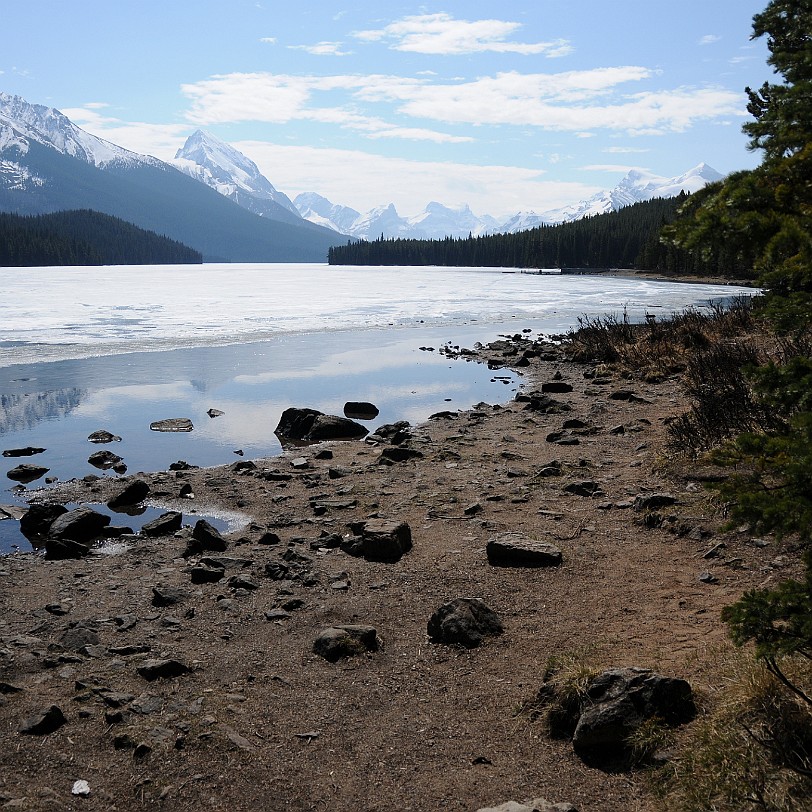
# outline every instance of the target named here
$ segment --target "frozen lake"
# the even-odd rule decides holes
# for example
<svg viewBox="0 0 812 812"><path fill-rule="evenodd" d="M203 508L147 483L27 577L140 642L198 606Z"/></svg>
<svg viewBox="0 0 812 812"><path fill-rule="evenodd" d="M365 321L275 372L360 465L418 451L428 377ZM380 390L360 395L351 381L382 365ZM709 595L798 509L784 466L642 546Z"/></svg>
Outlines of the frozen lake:
<svg viewBox="0 0 812 812"><path fill-rule="evenodd" d="M1 269L3 295L0 299L0 450L41 446L46 452L26 459L0 457L0 503L19 501L5 473L22 461L41 464L60 480L99 472L86 461L90 454L104 447L123 457L129 472L163 469L180 459L205 467L239 459L272 456L281 450L273 431L284 408L301 405L340 415L346 400L371 400L382 412L368 427L398 420L419 422L435 411L465 409L480 401L503 402L514 397L520 378L465 361L451 361L433 350L446 343L467 346L517 332L560 333L577 324L578 316L627 311L633 319L652 312L662 314L753 291L725 286L688 285L594 276L539 276L489 269L397 268L345 268L322 265L207 265L199 266ZM191 417L195 427L188 435L150 432L149 422L169 417ZM88 442L89 433L104 428L122 437L121 442L99 447ZM0 524L0 553L20 539L4 520ZM224 413L213 419L206 413L211 407ZM42 478L26 486L42 487Z"/></svg>

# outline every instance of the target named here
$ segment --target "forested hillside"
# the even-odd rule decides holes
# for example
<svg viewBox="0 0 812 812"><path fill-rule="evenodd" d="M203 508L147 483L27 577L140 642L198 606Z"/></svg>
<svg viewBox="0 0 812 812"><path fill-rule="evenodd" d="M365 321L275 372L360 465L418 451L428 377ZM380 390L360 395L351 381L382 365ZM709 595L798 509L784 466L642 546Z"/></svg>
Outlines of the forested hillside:
<svg viewBox="0 0 812 812"><path fill-rule="evenodd" d="M329 249L329 264L370 265L428 265L474 267L559 268L633 268L673 274L700 274L746 278L752 269L752 259L718 246L706 256L686 251L659 239L663 226L673 221L689 196L682 194L676 198L656 199L631 205L620 210L558 225L544 226L516 233L442 240L380 239L370 242L352 242Z"/></svg>
<svg viewBox="0 0 812 812"><path fill-rule="evenodd" d="M139 228L121 219L89 210L77 210L34 216L24 216L0 212L0 266L33 266L201 263L203 258L200 253L176 241Z"/></svg>

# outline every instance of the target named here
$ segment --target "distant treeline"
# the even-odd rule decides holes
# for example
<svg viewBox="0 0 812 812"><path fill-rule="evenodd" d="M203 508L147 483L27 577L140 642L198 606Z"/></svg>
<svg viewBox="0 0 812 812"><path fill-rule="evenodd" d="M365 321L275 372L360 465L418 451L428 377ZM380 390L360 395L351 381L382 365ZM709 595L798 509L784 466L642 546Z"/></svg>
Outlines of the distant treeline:
<svg viewBox="0 0 812 812"><path fill-rule="evenodd" d="M543 226L512 234L430 240L391 238L349 243L329 249L328 263L338 265L429 265L467 267L568 268L600 269L625 268L656 271L676 275L692 274L746 278L751 274L752 263L739 255L717 247L704 256L684 251L659 239L663 226L674 221L678 209L688 196L683 193L674 198L660 198L635 204L616 211L558 225Z"/></svg>
<svg viewBox="0 0 812 812"><path fill-rule="evenodd" d="M35 266L202 263L202 255L181 243L137 227L121 219L90 210L74 210L34 216L25 216L0 212L0 266Z"/></svg>

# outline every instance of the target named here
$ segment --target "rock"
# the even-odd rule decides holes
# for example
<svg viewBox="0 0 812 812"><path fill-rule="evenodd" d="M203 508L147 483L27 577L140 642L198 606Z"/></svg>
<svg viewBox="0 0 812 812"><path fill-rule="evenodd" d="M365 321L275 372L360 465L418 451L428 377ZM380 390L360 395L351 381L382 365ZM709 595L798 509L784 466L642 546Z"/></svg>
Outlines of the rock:
<svg viewBox="0 0 812 812"><path fill-rule="evenodd" d="M373 419L379 415L379 409L373 404L369 402L359 402L349 401L345 403L343 411L345 417L354 419L367 420Z"/></svg>
<svg viewBox="0 0 812 812"><path fill-rule="evenodd" d="M389 446L382 449L379 462L383 463L404 462L413 459L421 458L425 455L420 451L400 446Z"/></svg>
<svg viewBox="0 0 812 812"><path fill-rule="evenodd" d="M390 424L384 424L374 430L374 437L379 438L395 445L401 444L412 437L411 433L407 430L411 427L409 421L400 421Z"/></svg>
<svg viewBox="0 0 812 812"><path fill-rule="evenodd" d="M84 543L89 542L102 536L104 528L108 526L111 520L109 516L99 513L91 508L81 507L59 515L50 526L47 538L57 540L69 540Z"/></svg>
<svg viewBox="0 0 812 812"><path fill-rule="evenodd" d="M155 519L145 523L141 529L141 534L150 537L156 537L174 534L181 528L182 520L182 513L175 511L170 511L160 515Z"/></svg>
<svg viewBox="0 0 812 812"><path fill-rule="evenodd" d="M209 408L207 411L208 416L211 418L215 418L223 415L225 412L215 408Z"/></svg>
<svg viewBox="0 0 812 812"><path fill-rule="evenodd" d="M80 651L86 647L99 645L100 641L99 636L95 629L85 625L78 624L70 627L63 633L60 639L60 643L64 648L76 651Z"/></svg>
<svg viewBox="0 0 812 812"><path fill-rule="evenodd" d="M171 606L181 603L186 599L187 595L186 591L177 587L165 586L152 587L153 598L152 599L152 605L159 608Z"/></svg>
<svg viewBox="0 0 812 812"><path fill-rule="evenodd" d="M655 510L673 505L677 502L676 497L665 493L655 493L651 494L641 494L636 497L633 504L636 511Z"/></svg>
<svg viewBox="0 0 812 812"><path fill-rule="evenodd" d="M220 568L207 566L198 566L192 568L190 574L192 584L215 583L221 580L225 574L225 570Z"/></svg>
<svg viewBox="0 0 812 812"><path fill-rule="evenodd" d="M42 538L46 536L52 524L59 516L69 511L64 505L56 503L32 504L20 520L20 531L28 539Z"/></svg>
<svg viewBox="0 0 812 812"><path fill-rule="evenodd" d="M91 794L91 789L89 783L85 780L80 780L74 781L71 791L72 795L83 797L89 797Z"/></svg>
<svg viewBox="0 0 812 812"><path fill-rule="evenodd" d="M106 470L123 461L121 457L107 450L101 450L90 455L88 459L88 463L101 470Z"/></svg>
<svg viewBox="0 0 812 812"><path fill-rule="evenodd" d="M350 625L341 625L325 629L318 635L313 645L314 653L331 662L377 650L378 646L376 629L371 626L352 624Z"/></svg>
<svg viewBox="0 0 812 812"><path fill-rule="evenodd" d="M365 523L362 532L362 552L365 559L375 561L395 562L411 549L412 545L411 531L408 523L386 520L373 520Z"/></svg>
<svg viewBox="0 0 812 812"><path fill-rule="evenodd" d="M121 441L121 437L117 436L106 430L98 430L88 435L88 440L91 442L100 444Z"/></svg>
<svg viewBox="0 0 812 812"><path fill-rule="evenodd" d="M60 560L79 559L89 554L90 550L90 545L68 539L55 539L48 537L45 541L45 559L50 560Z"/></svg>
<svg viewBox="0 0 812 812"><path fill-rule="evenodd" d="M136 670L141 677L148 681L178 677L189 673L191 669L180 661L172 659L154 659L145 661Z"/></svg>
<svg viewBox="0 0 812 812"><path fill-rule="evenodd" d="M538 798L522 803L511 801L506 802L495 807L487 807L481 808L476 812L579 812L574 805L564 802L553 804L543 798Z"/></svg>
<svg viewBox="0 0 812 812"><path fill-rule="evenodd" d="M131 482L121 491L107 502L107 506L113 509L120 507L125 507L135 505L144 500L150 491L150 487L148 483L143 480L137 479Z"/></svg>
<svg viewBox="0 0 812 812"><path fill-rule="evenodd" d="M161 432L191 432L194 428L192 421L188 418L171 418L155 421L150 424L150 430Z"/></svg>
<svg viewBox="0 0 812 812"><path fill-rule="evenodd" d="M14 458L26 456L31 456L42 453L47 449L43 448L33 447L29 446L24 448L10 449L5 450L1 453L3 457L7 457Z"/></svg>
<svg viewBox="0 0 812 812"><path fill-rule="evenodd" d="M573 391L572 385L562 381L552 381L542 384L542 393L546 394L549 393L569 393Z"/></svg>
<svg viewBox="0 0 812 812"><path fill-rule="evenodd" d="M562 553L560 549L550 543L534 539L519 533L507 533L490 539L486 546L486 552L489 563L494 566L511 567L549 567L562 565Z"/></svg>
<svg viewBox="0 0 812 812"><path fill-rule="evenodd" d="M224 552L227 548L227 543L218 530L207 521L203 519L199 519L196 523L193 529L192 538L188 541L186 549L183 554L184 557L188 557L208 551L217 552Z"/></svg>
<svg viewBox="0 0 812 812"><path fill-rule="evenodd" d="M6 475L9 479L26 484L40 478L46 474L50 469L46 467L34 464L24 463L9 470Z"/></svg>
<svg viewBox="0 0 812 812"><path fill-rule="evenodd" d="M607 767L626 767L631 756L629 737L644 723L654 718L669 726L676 726L692 720L696 713L692 690L688 682L682 679L665 677L648 669L638 668L625 668L606 671L589 682L573 737L573 746L577 754L587 763Z"/></svg>
<svg viewBox="0 0 812 812"><path fill-rule="evenodd" d="M22 734L33 735L47 735L54 732L68 722L60 708L56 705L53 705L44 711L27 719L20 726L18 731Z"/></svg>
<svg viewBox="0 0 812 812"><path fill-rule="evenodd" d="M281 416L275 432L280 438L288 440L298 440L310 442L338 439L360 439L369 433L366 428L345 417L326 415L316 410L292 407L285 410Z"/></svg>
<svg viewBox="0 0 812 812"><path fill-rule="evenodd" d="M433 613L427 624L427 631L432 642L461 645L467 648L479 647L485 637L500 635L504 630L498 615L479 599L473 598L460 598L443 605Z"/></svg>
<svg viewBox="0 0 812 812"><path fill-rule="evenodd" d="M591 497L601 493L600 485L596 482L592 481L578 481L567 484L562 488L564 492L584 497Z"/></svg>

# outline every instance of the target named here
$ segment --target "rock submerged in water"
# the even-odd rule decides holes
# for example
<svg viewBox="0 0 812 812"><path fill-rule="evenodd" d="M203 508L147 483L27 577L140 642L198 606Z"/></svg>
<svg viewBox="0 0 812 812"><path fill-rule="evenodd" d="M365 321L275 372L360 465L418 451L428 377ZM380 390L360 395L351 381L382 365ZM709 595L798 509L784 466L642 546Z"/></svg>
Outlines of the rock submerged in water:
<svg viewBox="0 0 812 812"><path fill-rule="evenodd" d="M88 463L101 470L107 470L117 465L122 462L122 458L114 453L107 450L101 450L90 455L88 459Z"/></svg>
<svg viewBox="0 0 812 812"><path fill-rule="evenodd" d="M14 481L26 484L40 478L46 474L51 469L38 465L25 463L17 466L7 472L6 476L10 479Z"/></svg>
<svg viewBox="0 0 812 812"><path fill-rule="evenodd" d="M13 458L27 456L31 456L45 452L46 448L34 447L28 446L30 447L3 450L2 457Z"/></svg>
<svg viewBox="0 0 812 812"><path fill-rule="evenodd" d="M188 418L170 418L152 422L149 430L161 432L191 432L194 428L192 420Z"/></svg>
<svg viewBox="0 0 812 812"><path fill-rule="evenodd" d="M113 434L106 430L98 430L89 434L88 439L90 442L100 444L121 441L121 437Z"/></svg>
<svg viewBox="0 0 812 812"><path fill-rule="evenodd" d="M379 415L379 409L373 404L369 402L358 401L349 401L345 403L343 411L345 417L353 419L367 420L371 420Z"/></svg>

